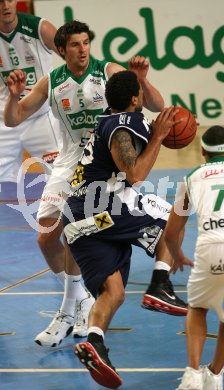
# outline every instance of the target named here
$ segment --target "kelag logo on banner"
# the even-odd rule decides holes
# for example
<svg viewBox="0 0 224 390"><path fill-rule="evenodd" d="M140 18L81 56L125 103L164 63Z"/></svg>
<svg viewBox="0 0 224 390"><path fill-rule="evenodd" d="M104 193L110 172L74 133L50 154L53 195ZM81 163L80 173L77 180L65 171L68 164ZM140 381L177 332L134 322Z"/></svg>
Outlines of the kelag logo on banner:
<svg viewBox="0 0 224 390"><path fill-rule="evenodd" d="M89 24L91 29L97 31L94 43L102 52L101 56L92 52L93 56L122 64L125 68L132 52L131 56L138 55L147 57L150 61L149 77L152 82L161 92L165 98L166 105L173 104L181 105L190 110L197 116L202 126L217 123L223 124L222 116L224 76L223 66L224 62L224 24L218 25L216 19L208 12L208 20L202 26L194 15L201 14L202 1L194 2L194 11L192 15L192 5L190 0L188 7L188 14L185 18L178 1L172 5L175 12L167 17L167 4L166 0L160 0L153 8L145 7L146 1L133 2L129 0L120 0L117 8L115 4L108 7L103 0L91 0L91 5L95 4L95 16L97 13L97 24L90 6L90 0L81 2L73 1L61 1L64 21L69 21L76 18ZM211 11L217 14L224 11L221 1L217 1L221 9L217 5ZM216 20L212 31L208 27L212 20ZM160 29L165 26L166 35L162 36ZM122 23L118 20L118 13L123 14ZM133 28L129 28L124 25L131 21ZM137 33L141 23L141 35ZM47 1L44 1L45 13ZM206 8L204 1L202 6ZM106 32L104 26L108 26ZM52 15L48 18L52 20ZM189 21L189 26L185 21ZM170 29L170 25L175 26ZM59 2L56 3L59 8ZM60 22L58 26L64 23Z"/></svg>
<svg viewBox="0 0 224 390"><path fill-rule="evenodd" d="M157 70L161 70L170 64L172 64L181 69L191 69L198 65L204 68L211 68L217 61L224 65L224 53L221 46L224 35L224 26L222 26L215 31L212 42L213 50L210 54L206 55L205 50L205 45L203 31L202 27L198 26L192 28L185 26L176 27L169 32L164 43L166 55L159 57L157 52L156 39L154 24L153 11L149 8L142 8L139 12L144 19L145 27L145 33L147 44L140 50L135 53L135 55L149 57L151 66ZM124 38L124 42L118 47L118 51L122 54L124 54L130 50L139 40L138 36L132 31L126 28L125 27L111 29L105 36L102 43L104 58L109 61L114 62L118 62L117 58L114 58L111 52L111 47L115 38ZM194 47L194 52L192 56L186 59L181 59L175 51L175 44L176 40L182 37L187 37L192 43ZM65 20L68 21L73 20L71 7L67 7L65 10ZM224 71L220 71L216 73L216 77L220 82L224 82ZM129 66L127 62L119 63L125 67Z"/></svg>

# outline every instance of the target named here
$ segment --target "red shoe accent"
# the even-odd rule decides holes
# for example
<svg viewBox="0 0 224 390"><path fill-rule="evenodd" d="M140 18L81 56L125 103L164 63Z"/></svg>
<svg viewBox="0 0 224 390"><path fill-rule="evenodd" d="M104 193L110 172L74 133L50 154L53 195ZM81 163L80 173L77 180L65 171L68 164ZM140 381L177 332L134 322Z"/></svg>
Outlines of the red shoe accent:
<svg viewBox="0 0 224 390"><path fill-rule="evenodd" d="M176 306L170 304L160 300L157 298L145 294L143 297L142 303L142 307L149 310L162 312L170 315L177 316L186 316L187 314L188 309L187 308L183 308Z"/></svg>
<svg viewBox="0 0 224 390"><path fill-rule="evenodd" d="M93 379L99 384L105 387L112 389L117 389L122 383L122 381L118 374L108 365L102 360L92 345L88 342L81 342L77 344L74 349L74 352L77 356L82 364L84 364L89 371Z"/></svg>

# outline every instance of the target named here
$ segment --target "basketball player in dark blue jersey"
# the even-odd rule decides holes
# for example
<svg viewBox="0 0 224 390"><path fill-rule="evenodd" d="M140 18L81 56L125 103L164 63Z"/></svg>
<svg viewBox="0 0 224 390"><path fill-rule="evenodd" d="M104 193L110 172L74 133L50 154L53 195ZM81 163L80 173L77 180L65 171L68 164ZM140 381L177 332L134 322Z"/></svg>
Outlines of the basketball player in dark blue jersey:
<svg viewBox="0 0 224 390"><path fill-rule="evenodd" d="M99 122L87 146L84 150L81 161L76 170L71 183L73 190L73 195L72 202L70 206L73 211L79 209L83 214L83 219L87 216L91 216L93 213L92 208L87 211L88 195L86 192L88 186L88 192L91 186L94 189L96 185L102 187L97 191L95 203L99 197L99 201L102 205L102 199L108 198L107 194L111 194L110 201L106 206L103 202L103 208L114 214L113 209L114 195L121 194L121 190L125 187L131 187L131 184L125 179L125 175L122 176L112 157L110 150L111 139L118 128L127 129L135 139L135 145L139 144L142 147L147 144L152 135L152 130L148 122L141 112L125 112L111 115L105 115L100 117ZM123 206L120 213L125 213ZM115 194L114 193L114 188L117 188Z"/></svg>
<svg viewBox="0 0 224 390"><path fill-rule="evenodd" d="M143 101L143 93L135 73L128 71L122 71L113 75L106 85L106 97L111 110L111 115L101 117L97 127L83 153L72 180L71 184L72 188L64 218L64 232L71 250L81 269L84 282L96 299L89 316L88 333L87 341L76 344L75 352L81 361L89 370L94 380L103 386L110 388L118 388L122 382L111 363L104 342L104 334L107 330L110 322L115 313L124 300L125 288L129 276L132 244L143 247L148 255L152 257L156 256L157 261L169 267L172 263L172 259L165 244L163 233L170 211L170 204L154 195L141 196L133 187L137 183L144 181L152 168L158 155L162 141L170 131L171 127L180 122L173 119L177 111L173 106L163 110L151 126L141 112ZM151 298L156 285L161 291L161 302L179 311L182 315L186 313L186 304L175 295L165 266L163 270L154 270L151 283L145 295ZM164 296L170 297L171 302L166 302Z"/></svg>

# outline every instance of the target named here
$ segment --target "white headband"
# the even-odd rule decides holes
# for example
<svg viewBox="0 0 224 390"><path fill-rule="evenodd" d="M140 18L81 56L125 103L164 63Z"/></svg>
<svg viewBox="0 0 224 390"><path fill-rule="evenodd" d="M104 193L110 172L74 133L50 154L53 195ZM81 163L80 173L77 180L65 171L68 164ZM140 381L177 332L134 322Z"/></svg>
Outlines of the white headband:
<svg viewBox="0 0 224 390"><path fill-rule="evenodd" d="M204 150L208 151L209 152L217 152L219 153L224 152L224 144L216 145L210 145L206 144L201 138L201 144Z"/></svg>

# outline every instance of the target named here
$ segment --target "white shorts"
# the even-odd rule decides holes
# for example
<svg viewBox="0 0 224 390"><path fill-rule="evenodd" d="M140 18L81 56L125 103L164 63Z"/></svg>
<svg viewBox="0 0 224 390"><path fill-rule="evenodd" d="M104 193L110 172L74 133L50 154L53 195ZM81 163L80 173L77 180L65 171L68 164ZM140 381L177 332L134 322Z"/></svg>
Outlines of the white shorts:
<svg viewBox="0 0 224 390"><path fill-rule="evenodd" d="M34 158L35 156L48 162L56 156L61 145L61 139L58 120L55 118L50 109L50 111L37 117L30 119L28 119L15 128L10 128L1 124L0 129L0 182L7 182L5 181L17 182L17 178L20 166L21 166L23 153L25 148Z"/></svg>
<svg viewBox="0 0 224 390"><path fill-rule="evenodd" d="M70 189L69 179L71 178L71 172L72 172L70 168L66 168L62 166L54 166L53 164L53 169L48 179L43 191L39 207L37 214L37 220L40 220L42 218L53 218L57 219L61 217L64 207L65 201L67 200ZM60 157L58 157L57 162Z"/></svg>
<svg viewBox="0 0 224 390"><path fill-rule="evenodd" d="M51 167L51 172L46 172L50 174L46 180L46 184L44 188L39 207L37 215L37 220L40 220L42 218L55 218L57 219L61 217L64 208L65 202L71 189L70 182L75 171L78 162L81 156L82 150L77 151L72 142L70 145L66 139L63 146L58 156Z"/></svg>
<svg viewBox="0 0 224 390"><path fill-rule="evenodd" d="M188 282L188 303L193 308L199 308L212 309L216 311L221 322L224 322L224 311L223 307L224 297L224 244L220 243L213 243L215 244L201 245L196 248L195 255L195 261Z"/></svg>

